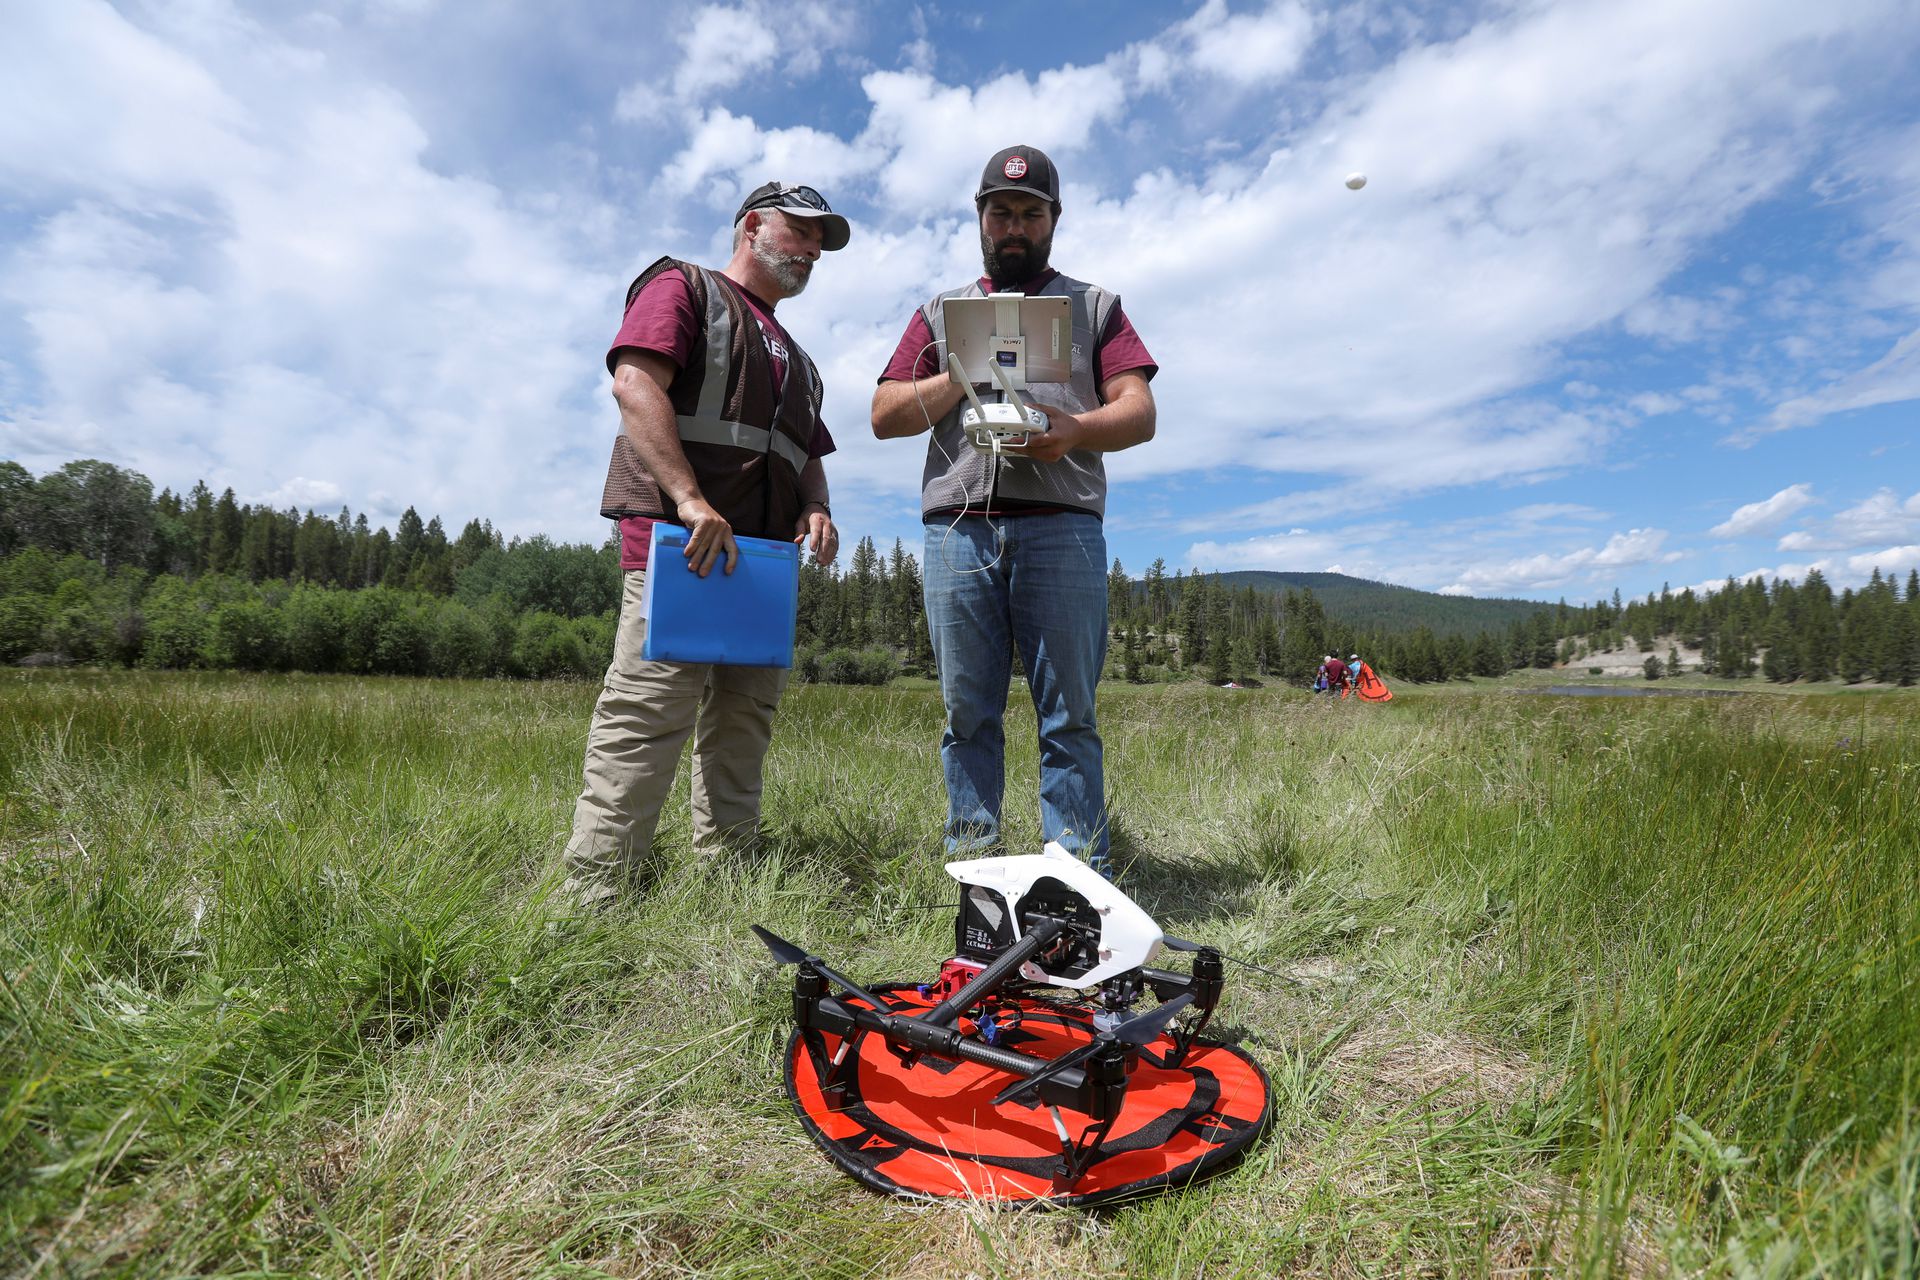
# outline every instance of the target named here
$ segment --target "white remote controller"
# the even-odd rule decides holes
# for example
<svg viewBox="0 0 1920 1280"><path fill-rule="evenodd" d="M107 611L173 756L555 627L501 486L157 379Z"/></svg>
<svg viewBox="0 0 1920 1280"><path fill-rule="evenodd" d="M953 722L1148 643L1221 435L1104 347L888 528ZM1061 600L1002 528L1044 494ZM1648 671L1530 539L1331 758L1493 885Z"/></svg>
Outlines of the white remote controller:
<svg viewBox="0 0 1920 1280"><path fill-rule="evenodd" d="M1007 397L1007 403L987 404L979 400L958 358L949 354L949 365L970 403L962 412L961 425L978 451L990 453L1022 450L1029 444L1031 433L1046 433L1049 429L1049 420L1041 410L1031 404L1023 404L1005 374L997 365L991 366Z"/></svg>

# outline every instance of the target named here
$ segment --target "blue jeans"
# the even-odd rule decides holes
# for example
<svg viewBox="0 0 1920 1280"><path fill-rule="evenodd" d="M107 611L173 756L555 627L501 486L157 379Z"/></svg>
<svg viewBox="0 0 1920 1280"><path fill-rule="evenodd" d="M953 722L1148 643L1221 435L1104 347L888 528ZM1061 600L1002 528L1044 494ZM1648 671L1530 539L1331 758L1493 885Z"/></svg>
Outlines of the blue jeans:
<svg viewBox="0 0 1920 1280"><path fill-rule="evenodd" d="M976 852L998 840L1004 787L1004 715L1015 648L1024 666L1038 724L1040 817L1043 836L1103 868L1108 850L1101 743L1095 721L1095 689L1106 659L1108 624L1106 547L1100 519L1086 513L929 520L925 523L924 590L929 631L948 719L940 754L950 802L945 832L949 853Z"/></svg>

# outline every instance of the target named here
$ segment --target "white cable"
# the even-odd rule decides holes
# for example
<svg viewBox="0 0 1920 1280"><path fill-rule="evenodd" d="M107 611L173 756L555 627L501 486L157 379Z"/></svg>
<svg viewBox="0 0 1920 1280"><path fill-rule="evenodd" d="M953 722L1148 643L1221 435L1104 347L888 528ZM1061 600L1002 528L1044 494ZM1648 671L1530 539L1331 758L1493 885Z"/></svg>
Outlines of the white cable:
<svg viewBox="0 0 1920 1280"><path fill-rule="evenodd" d="M959 522L968 515L971 504L964 479L960 480L962 506L944 532L940 545L941 556L946 569L957 575L968 575L988 572L999 564L1004 553L1004 529L995 524L991 515L991 501L999 468L1003 463L1001 442L997 434L992 438L991 455L987 465L986 486L981 514L995 534L995 550L992 559L984 565L969 569L957 568L952 562L948 548L948 543ZM911 379L915 397L935 448L945 460L949 468L957 469L958 463L939 441L937 427L928 410L919 387L919 377ZM916 354L913 369L917 370L923 357L931 347L945 346L944 339L929 340Z"/></svg>

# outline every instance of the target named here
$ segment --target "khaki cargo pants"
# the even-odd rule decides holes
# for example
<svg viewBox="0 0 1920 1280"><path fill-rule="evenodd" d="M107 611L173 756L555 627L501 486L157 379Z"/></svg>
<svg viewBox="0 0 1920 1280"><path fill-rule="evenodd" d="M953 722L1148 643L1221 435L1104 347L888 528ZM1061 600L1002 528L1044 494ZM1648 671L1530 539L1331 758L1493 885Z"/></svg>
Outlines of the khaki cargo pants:
<svg viewBox="0 0 1920 1280"><path fill-rule="evenodd" d="M647 626L641 610L645 570L624 571L623 596L613 658L591 724L584 765L584 787L577 802L571 838L564 855L568 891L578 903L591 904L642 882L660 811L671 789L679 757L690 733L694 742L691 804L694 848L706 855L749 844L757 837L762 789L762 765L769 745L773 715L790 673L786 669L647 661L640 656Z"/></svg>

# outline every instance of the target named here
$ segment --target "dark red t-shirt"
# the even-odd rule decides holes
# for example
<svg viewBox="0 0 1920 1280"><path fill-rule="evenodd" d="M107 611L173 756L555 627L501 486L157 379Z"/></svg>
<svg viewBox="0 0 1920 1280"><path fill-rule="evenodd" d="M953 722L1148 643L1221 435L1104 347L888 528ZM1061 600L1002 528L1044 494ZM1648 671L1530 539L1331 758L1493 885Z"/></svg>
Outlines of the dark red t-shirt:
<svg viewBox="0 0 1920 1280"><path fill-rule="evenodd" d="M704 318L697 313L691 289L684 275L677 269L667 269L655 277L635 297L606 356L610 373L622 349L633 348L654 352L672 361L677 371L684 368L697 337L704 329ZM770 357L771 378L777 397L786 377L789 338L774 317L774 306L716 271L712 276L735 290L758 323ZM646 569L653 518L630 516L620 519L622 569ZM837 449L824 423L818 421L809 450L810 457L824 457Z"/></svg>

